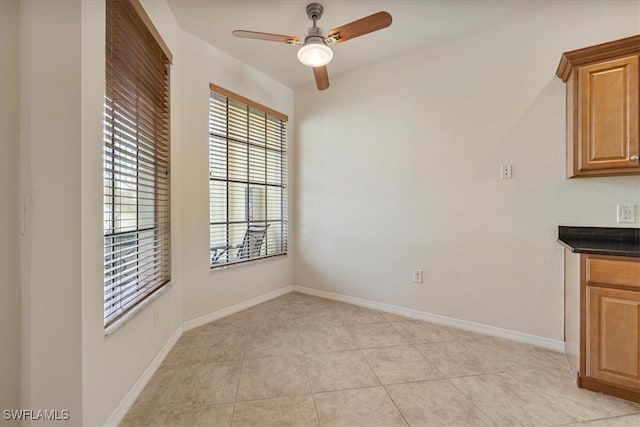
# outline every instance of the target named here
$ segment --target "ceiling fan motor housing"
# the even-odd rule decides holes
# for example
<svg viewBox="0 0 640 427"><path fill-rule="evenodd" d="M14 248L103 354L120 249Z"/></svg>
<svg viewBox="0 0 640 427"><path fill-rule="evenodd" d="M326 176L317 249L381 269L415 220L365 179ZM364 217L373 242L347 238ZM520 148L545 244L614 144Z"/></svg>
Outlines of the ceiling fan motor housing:
<svg viewBox="0 0 640 427"><path fill-rule="evenodd" d="M308 28L305 39L305 44L309 42L311 42L315 43L320 42L324 43L324 38L321 33L321 29L319 27L315 26L313 27Z"/></svg>

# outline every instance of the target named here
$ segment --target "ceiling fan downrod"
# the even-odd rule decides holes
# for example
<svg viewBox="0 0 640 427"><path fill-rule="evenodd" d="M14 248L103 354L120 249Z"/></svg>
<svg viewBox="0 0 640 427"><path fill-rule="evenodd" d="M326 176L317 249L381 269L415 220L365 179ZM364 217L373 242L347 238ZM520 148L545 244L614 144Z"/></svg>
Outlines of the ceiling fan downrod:
<svg viewBox="0 0 640 427"><path fill-rule="evenodd" d="M313 23L312 27L308 28L305 39L305 45L308 41L312 41L317 43L321 41L323 42L324 38L321 33L321 29L317 25L317 21L322 17L323 11L323 6L318 3L310 3L306 8L307 16Z"/></svg>
<svg viewBox="0 0 640 427"><path fill-rule="evenodd" d="M307 15L309 19L313 21L313 25L315 28L316 24L317 19L318 20L322 17L323 11L323 7L321 4L317 3L310 3L306 8Z"/></svg>

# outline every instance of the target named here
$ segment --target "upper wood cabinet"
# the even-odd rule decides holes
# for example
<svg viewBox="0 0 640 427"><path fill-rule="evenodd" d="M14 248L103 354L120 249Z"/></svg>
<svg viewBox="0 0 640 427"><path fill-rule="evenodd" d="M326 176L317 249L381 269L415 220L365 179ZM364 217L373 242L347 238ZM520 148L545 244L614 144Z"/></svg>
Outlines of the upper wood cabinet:
<svg viewBox="0 0 640 427"><path fill-rule="evenodd" d="M567 151L567 177L573 177L640 174L639 101L640 97L639 80L640 35L632 37L563 53L556 74L566 83Z"/></svg>

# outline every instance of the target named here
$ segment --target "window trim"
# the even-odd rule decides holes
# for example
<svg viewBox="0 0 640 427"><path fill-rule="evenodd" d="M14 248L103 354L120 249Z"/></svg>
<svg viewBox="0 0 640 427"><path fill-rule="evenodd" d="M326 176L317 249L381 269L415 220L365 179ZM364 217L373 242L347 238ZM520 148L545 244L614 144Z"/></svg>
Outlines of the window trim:
<svg viewBox="0 0 640 427"><path fill-rule="evenodd" d="M103 181L111 174L110 192L103 186L103 213L122 209L123 202L116 199L128 196L116 195L127 181L127 174L135 173L135 189L130 189L136 193L135 224L131 230L118 230L115 220L103 226L103 253L104 257L103 278L103 324L106 334L110 334L138 313L171 284L171 145L170 124L171 109L170 100L172 54L138 0L107 0L105 50L105 107L103 131ZM114 48L122 48L121 34L117 34L118 25L127 19L130 25L119 27L132 34L137 44L134 50L145 58L136 65L149 66L157 75L153 86L140 86L137 82L141 73L140 69L123 71L119 64L132 52L125 48L121 57ZM136 258L123 261L128 255L121 255L111 260L116 243L107 240L130 234L136 242ZM149 263L153 272L150 277L133 277L129 283L123 281L122 274L113 274L116 262L124 262L126 275L144 275L148 270L135 272L129 264L134 265L137 258ZM153 206L153 224L145 228L140 222ZM148 187L147 194L153 191L152 205L139 202L145 190L140 187ZM140 258L140 245L153 245L143 250L152 253ZM123 88L135 81L134 92L129 92ZM117 292L132 292L127 298L117 297ZM127 96L136 99L136 106L132 108ZM119 287L124 290L116 291L115 298L107 293ZM145 231L152 232L151 237L140 237ZM132 124L121 124L123 117ZM155 99L150 104L145 103L150 99Z"/></svg>
<svg viewBox="0 0 640 427"><path fill-rule="evenodd" d="M212 265L211 262L211 250L209 250L209 263L210 271L219 270L246 264L246 263L262 261L273 258L288 255L289 236L288 229L288 225L289 221L288 216L289 195L288 170L289 165L288 158L288 138L285 138L284 151L285 168L284 169L284 184L276 187L286 190L285 200L280 202L281 218L281 222L286 239L285 245L286 249L281 252L272 254L262 255L258 257ZM227 98L245 105L253 109L258 110L268 116L274 117L284 123L288 123L288 116L271 108L217 85L210 83L209 87L210 91ZM269 223L268 218L265 218L264 223ZM234 182L228 178L225 182ZM227 219L226 224L232 222ZM210 139L212 133L208 132ZM209 183L212 179L209 175ZM209 197L211 197L211 193L209 189ZM211 227L211 221L209 221L209 227ZM247 221L239 221L244 224ZM209 248L211 245L211 241L209 241ZM286 208L287 212L282 212ZM247 141L248 146L250 141Z"/></svg>
<svg viewBox="0 0 640 427"><path fill-rule="evenodd" d="M214 92L227 97L228 98L262 111L265 113L285 122L288 122L288 116L284 114L242 96L233 92L216 85L210 82L210 91Z"/></svg>
<svg viewBox="0 0 640 427"><path fill-rule="evenodd" d="M173 57L172 53L162 38L160 34L141 4L139 0L129 0L134 9L140 18L151 34L158 45L161 49L168 60L170 64L173 64Z"/></svg>

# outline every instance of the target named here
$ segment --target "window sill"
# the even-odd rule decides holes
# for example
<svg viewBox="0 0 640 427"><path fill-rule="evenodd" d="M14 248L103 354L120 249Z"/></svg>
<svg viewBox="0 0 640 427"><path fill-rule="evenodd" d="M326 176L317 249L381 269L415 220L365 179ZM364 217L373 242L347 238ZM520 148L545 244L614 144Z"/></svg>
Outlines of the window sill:
<svg viewBox="0 0 640 427"><path fill-rule="evenodd" d="M156 290L133 309L112 324L105 328L104 332L105 338L111 335L123 326L130 320L134 317L144 309L150 304L157 299L166 292L173 286L171 282Z"/></svg>
<svg viewBox="0 0 640 427"><path fill-rule="evenodd" d="M234 268L251 264L251 265L264 262L270 260L281 257L286 257L289 253L281 253L278 254L256 258L254 259L249 259L242 261L234 262L220 265L210 266L210 270L211 272L224 270Z"/></svg>

